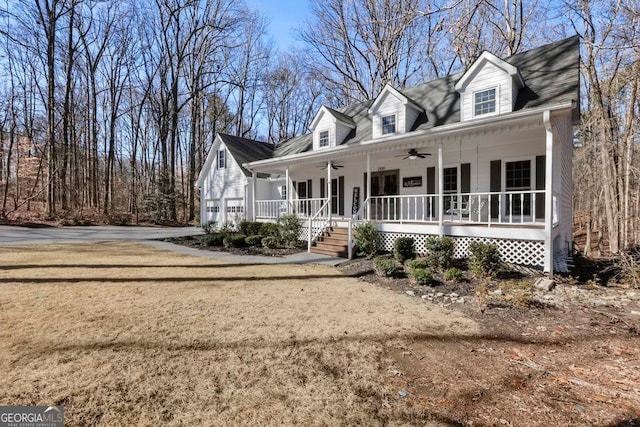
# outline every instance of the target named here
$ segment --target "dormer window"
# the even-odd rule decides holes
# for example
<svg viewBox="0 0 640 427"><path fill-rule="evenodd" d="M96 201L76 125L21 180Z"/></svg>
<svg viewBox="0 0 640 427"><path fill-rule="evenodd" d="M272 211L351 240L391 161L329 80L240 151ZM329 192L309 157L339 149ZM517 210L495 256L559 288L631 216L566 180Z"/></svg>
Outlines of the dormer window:
<svg viewBox="0 0 640 427"><path fill-rule="evenodd" d="M474 116L477 116L496 112L496 88L486 90L477 92L474 93Z"/></svg>
<svg viewBox="0 0 640 427"><path fill-rule="evenodd" d="M381 119L382 131L382 135L386 135L395 134L396 132L396 116L394 115L390 115L386 116L383 116Z"/></svg>
<svg viewBox="0 0 640 427"><path fill-rule="evenodd" d="M319 147L328 147L329 145L329 132L330 131L327 130L319 132Z"/></svg>

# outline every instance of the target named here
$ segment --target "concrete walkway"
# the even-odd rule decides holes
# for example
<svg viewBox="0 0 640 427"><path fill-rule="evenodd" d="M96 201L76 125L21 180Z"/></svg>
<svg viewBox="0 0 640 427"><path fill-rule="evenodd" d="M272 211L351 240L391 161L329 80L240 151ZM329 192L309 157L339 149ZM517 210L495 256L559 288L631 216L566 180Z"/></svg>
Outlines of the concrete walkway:
<svg viewBox="0 0 640 427"><path fill-rule="evenodd" d="M154 247L184 254L219 260L223 260L230 263L249 264L304 264L311 263L335 266L346 261L342 258L331 257L326 255L303 252L293 254L280 257L271 256L249 255L239 255L227 252L223 252L203 250L161 241L144 241L144 243Z"/></svg>
<svg viewBox="0 0 640 427"><path fill-rule="evenodd" d="M315 263L335 266L346 260L318 254L303 252L281 257L277 257L250 255L238 255L226 252L219 252L197 249L158 240L162 239L205 234L199 227L152 227L130 226L87 226L34 228L10 226L0 226L0 246L63 243L93 243L115 241L131 241L146 244L161 249L206 258L223 260L230 263L249 264L298 264Z"/></svg>

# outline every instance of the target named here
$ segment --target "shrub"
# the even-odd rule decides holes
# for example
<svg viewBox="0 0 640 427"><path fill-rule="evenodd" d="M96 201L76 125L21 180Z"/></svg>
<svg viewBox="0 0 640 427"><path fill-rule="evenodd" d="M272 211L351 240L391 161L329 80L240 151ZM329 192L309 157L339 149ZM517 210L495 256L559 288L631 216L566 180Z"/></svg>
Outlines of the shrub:
<svg viewBox="0 0 640 427"><path fill-rule="evenodd" d="M228 234L233 233L235 230L235 226L233 222L227 221L221 225L219 231L223 233Z"/></svg>
<svg viewBox="0 0 640 427"><path fill-rule="evenodd" d="M245 242L246 236L242 234L231 234L224 237L223 242L224 246L227 248L232 248L230 247L236 248L245 247L246 243Z"/></svg>
<svg viewBox="0 0 640 427"><path fill-rule="evenodd" d="M123 226L130 225L132 218L130 214L126 213L118 212L114 212L116 213L111 213L106 216L106 220L109 225L114 225Z"/></svg>
<svg viewBox="0 0 640 427"><path fill-rule="evenodd" d="M299 238L300 233L302 228L302 222L299 217L295 214L281 216L278 220L278 224L280 225L280 234L282 238L283 243L288 247L293 247L297 246Z"/></svg>
<svg viewBox="0 0 640 427"><path fill-rule="evenodd" d="M276 237L280 235L280 227L278 224L272 223L262 223L261 229L259 235L263 237L267 237L271 236Z"/></svg>
<svg viewBox="0 0 640 427"><path fill-rule="evenodd" d="M442 270L450 269L454 262L454 240L446 236L444 237L432 237L427 239L425 245L427 252L426 257L431 267Z"/></svg>
<svg viewBox="0 0 640 427"><path fill-rule="evenodd" d="M263 224L264 223L243 220L238 223L238 229L239 233L248 236L261 235L261 232Z"/></svg>
<svg viewBox="0 0 640 427"><path fill-rule="evenodd" d="M215 233L217 229L217 225L216 221L211 221L201 225L203 230L207 235Z"/></svg>
<svg viewBox="0 0 640 427"><path fill-rule="evenodd" d="M262 242L262 237L259 235L251 235L247 237L246 236L245 243L249 246L254 246L258 247L261 246Z"/></svg>
<svg viewBox="0 0 640 427"><path fill-rule="evenodd" d="M395 260L386 258L374 258L373 261L375 271L378 275L386 277L394 277L399 275L401 271L401 267L398 266Z"/></svg>
<svg viewBox="0 0 640 427"><path fill-rule="evenodd" d="M270 249L275 249L280 247L281 243L278 237L274 236L269 236L262 238L261 242L263 247Z"/></svg>
<svg viewBox="0 0 640 427"><path fill-rule="evenodd" d="M405 262L405 266L409 271L410 272L415 269L427 269L429 268L429 264L427 260L423 259L410 259Z"/></svg>
<svg viewBox="0 0 640 427"><path fill-rule="evenodd" d="M414 239L409 237L398 237L394 242L394 256L398 262L403 263L407 260L411 259L415 259L416 256L414 243Z"/></svg>
<svg viewBox="0 0 640 427"><path fill-rule="evenodd" d="M469 266L471 271L475 276L484 277L495 275L499 270L501 268L502 262L500 254L496 245L479 242L473 242L469 244L469 254L470 252Z"/></svg>
<svg viewBox="0 0 640 427"><path fill-rule="evenodd" d="M359 250L357 254L369 258L373 257L377 252L377 245L378 233L376 223L369 221L356 226L354 236L356 242Z"/></svg>
<svg viewBox="0 0 640 427"><path fill-rule="evenodd" d="M434 281L434 277L432 271L428 269L422 268L414 268L410 273L412 278L416 284L421 285L431 285Z"/></svg>
<svg viewBox="0 0 640 427"><path fill-rule="evenodd" d="M444 272L443 278L446 281L457 283L462 281L463 277L463 273L460 269L453 267L448 269Z"/></svg>
<svg viewBox="0 0 640 427"><path fill-rule="evenodd" d="M208 246L223 246L224 242L223 242L226 235L225 233L210 233L212 234L207 234L204 238L204 243Z"/></svg>

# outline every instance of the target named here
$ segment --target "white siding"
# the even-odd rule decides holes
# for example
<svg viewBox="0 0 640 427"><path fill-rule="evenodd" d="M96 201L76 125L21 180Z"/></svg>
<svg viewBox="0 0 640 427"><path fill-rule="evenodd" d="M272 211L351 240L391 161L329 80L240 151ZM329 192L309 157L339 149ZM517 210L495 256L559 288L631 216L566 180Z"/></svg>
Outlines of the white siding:
<svg viewBox="0 0 640 427"><path fill-rule="evenodd" d="M340 123L341 122L336 122L335 127L336 131L336 135L334 145L341 145L342 143L351 131L352 129L349 127Z"/></svg>
<svg viewBox="0 0 640 427"><path fill-rule="evenodd" d="M380 106L372 113L372 138L378 138L382 136L381 118L390 115L396 115L396 134L401 134L406 132L407 125L406 124L406 106L401 100L397 98L389 92L385 92L383 95Z"/></svg>
<svg viewBox="0 0 640 427"><path fill-rule="evenodd" d="M203 200L220 200L222 205L221 210L222 217L219 222L223 222L229 219L225 217L226 211L224 203L225 200L240 199L244 200L247 180L239 165L227 150L226 161L226 168L222 169L217 168L218 164L217 153L221 150L226 148L223 142L217 147L215 146L211 148L216 150L216 157L212 163L207 175L204 180L201 196Z"/></svg>
<svg viewBox="0 0 640 427"><path fill-rule="evenodd" d="M405 124L405 132L409 132L413 126L419 114L419 111L413 107L407 106L405 110L406 117Z"/></svg>
<svg viewBox="0 0 640 427"><path fill-rule="evenodd" d="M553 123L554 139L558 139L558 144L554 154L558 154L558 165L554 179L558 184L557 188L558 196L560 228L560 245L562 250L571 249L573 237L573 190L572 167L573 144L571 119L570 115L568 115L552 119Z"/></svg>
<svg viewBox="0 0 640 427"><path fill-rule="evenodd" d="M318 122L314 130L313 137L313 150L319 150L335 146L336 136L336 131L335 118L329 114L323 113L322 117ZM324 131L329 131L329 145L326 147L320 147L319 142L319 134Z"/></svg>
<svg viewBox="0 0 640 427"><path fill-rule="evenodd" d="M517 89L513 89L512 78L503 70L489 62L485 62L472 77L470 81L461 92L461 120L469 120L474 118L474 92L496 88L496 114L502 114L513 111L514 93L517 94ZM484 114L482 117L488 116Z"/></svg>

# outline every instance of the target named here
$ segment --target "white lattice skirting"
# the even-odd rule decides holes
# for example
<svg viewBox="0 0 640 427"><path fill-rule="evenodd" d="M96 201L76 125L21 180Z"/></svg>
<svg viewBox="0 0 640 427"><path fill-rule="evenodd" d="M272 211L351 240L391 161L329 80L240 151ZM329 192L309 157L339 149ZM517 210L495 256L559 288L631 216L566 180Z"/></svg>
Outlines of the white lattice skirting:
<svg viewBox="0 0 640 427"><path fill-rule="evenodd" d="M465 258L469 256L468 249L469 243L476 241L495 244L498 248L504 261L515 264L527 265L544 267L544 241L501 239L474 237L456 237L450 236L455 242L454 256L457 258ZM432 235L409 233L399 233L383 232L379 234L378 246L380 250L391 252L393 251L394 241L399 237L410 237L414 239L415 243L416 252L423 255L426 253L425 243L428 237L437 237Z"/></svg>

